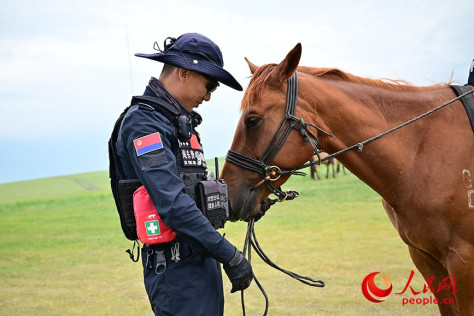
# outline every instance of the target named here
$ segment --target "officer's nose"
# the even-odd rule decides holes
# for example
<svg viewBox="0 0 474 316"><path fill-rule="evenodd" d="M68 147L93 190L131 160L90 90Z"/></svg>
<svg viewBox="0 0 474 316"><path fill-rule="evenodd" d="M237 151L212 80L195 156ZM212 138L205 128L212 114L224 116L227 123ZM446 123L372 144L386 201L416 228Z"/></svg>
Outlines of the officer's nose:
<svg viewBox="0 0 474 316"><path fill-rule="evenodd" d="M204 97L204 99L206 102L210 100L211 98L211 94L209 91Z"/></svg>

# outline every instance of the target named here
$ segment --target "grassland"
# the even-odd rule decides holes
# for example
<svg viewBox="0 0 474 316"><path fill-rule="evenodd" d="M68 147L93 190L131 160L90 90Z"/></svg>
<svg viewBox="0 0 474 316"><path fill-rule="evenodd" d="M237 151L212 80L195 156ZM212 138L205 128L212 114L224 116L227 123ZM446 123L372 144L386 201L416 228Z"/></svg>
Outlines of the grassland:
<svg viewBox="0 0 474 316"><path fill-rule="evenodd" d="M125 251L131 244L122 235L113 200L109 191L107 172L98 172L6 184L0 185L0 315L152 315L142 282L141 265L130 261ZM273 261L287 269L326 281L326 288L310 288L267 266L254 254L252 261L255 272L270 298L269 315L396 315L402 313L412 315L438 315L437 305L402 305L402 298L428 297L427 293L415 296L408 292L401 295L394 294L403 290L412 269L416 271L411 286L419 292L423 287L423 279L410 260L406 246L401 241L382 208L379 196L352 175L340 175L335 179L314 181L307 177L292 178L285 188L299 190L299 199L275 205L263 219L256 224L256 233L261 245ZM361 293L361 282L367 274L378 271L390 278L394 289L385 302L377 304L367 301ZM254 283L245 294L247 315L263 315L264 300ZM242 248L247 223L228 223L223 231L231 242ZM230 284L224 275L226 299L226 316L241 315L240 294L230 294Z"/></svg>

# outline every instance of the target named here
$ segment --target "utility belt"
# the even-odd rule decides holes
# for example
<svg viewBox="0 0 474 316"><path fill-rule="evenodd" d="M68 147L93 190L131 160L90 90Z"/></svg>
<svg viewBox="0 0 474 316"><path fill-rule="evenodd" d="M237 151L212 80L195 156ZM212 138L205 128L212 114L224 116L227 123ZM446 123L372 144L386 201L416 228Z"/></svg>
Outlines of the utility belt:
<svg viewBox="0 0 474 316"><path fill-rule="evenodd" d="M119 209L122 211L126 219L125 223L131 231L135 231L139 240L144 244L151 245L172 242L176 237L176 233L162 222L158 212L154 206L148 193L143 185L137 180L126 180L118 182L118 190L119 200L121 204ZM195 198L196 204L203 214L215 229L223 228L229 215L228 204L227 186L223 180L207 180L198 182L195 188Z"/></svg>
<svg viewBox="0 0 474 316"><path fill-rule="evenodd" d="M167 266L189 258L194 254L193 250L185 243L178 239L176 239L171 242L167 243L152 245L145 245L142 249L142 259L144 263L144 267L149 270L154 270L158 274L164 273Z"/></svg>

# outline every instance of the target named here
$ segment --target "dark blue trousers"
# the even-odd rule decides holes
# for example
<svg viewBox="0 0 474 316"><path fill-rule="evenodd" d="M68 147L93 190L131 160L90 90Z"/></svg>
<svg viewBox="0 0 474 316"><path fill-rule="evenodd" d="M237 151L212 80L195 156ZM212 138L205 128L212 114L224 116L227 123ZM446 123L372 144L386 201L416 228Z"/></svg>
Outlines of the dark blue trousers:
<svg viewBox="0 0 474 316"><path fill-rule="evenodd" d="M171 258L171 243L163 247L152 246L153 251L151 268L146 266L147 258L148 246L144 246L142 250L142 261L144 269L144 281L146 290L153 310L156 315L197 316L201 315L206 316L222 316L224 309L224 301L222 277L220 263L211 258L206 258L192 251L190 247L182 241L178 241L180 252L180 261L174 262ZM166 261L166 267L163 267L163 254Z"/></svg>

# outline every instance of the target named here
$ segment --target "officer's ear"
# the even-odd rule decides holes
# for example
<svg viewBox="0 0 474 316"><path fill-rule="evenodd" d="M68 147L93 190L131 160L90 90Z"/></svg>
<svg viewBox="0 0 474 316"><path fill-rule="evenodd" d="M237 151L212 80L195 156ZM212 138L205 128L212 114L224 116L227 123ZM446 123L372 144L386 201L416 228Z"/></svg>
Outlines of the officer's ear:
<svg viewBox="0 0 474 316"><path fill-rule="evenodd" d="M184 69L180 68L178 68L178 77L180 81L182 81L186 80L189 76L189 70Z"/></svg>

